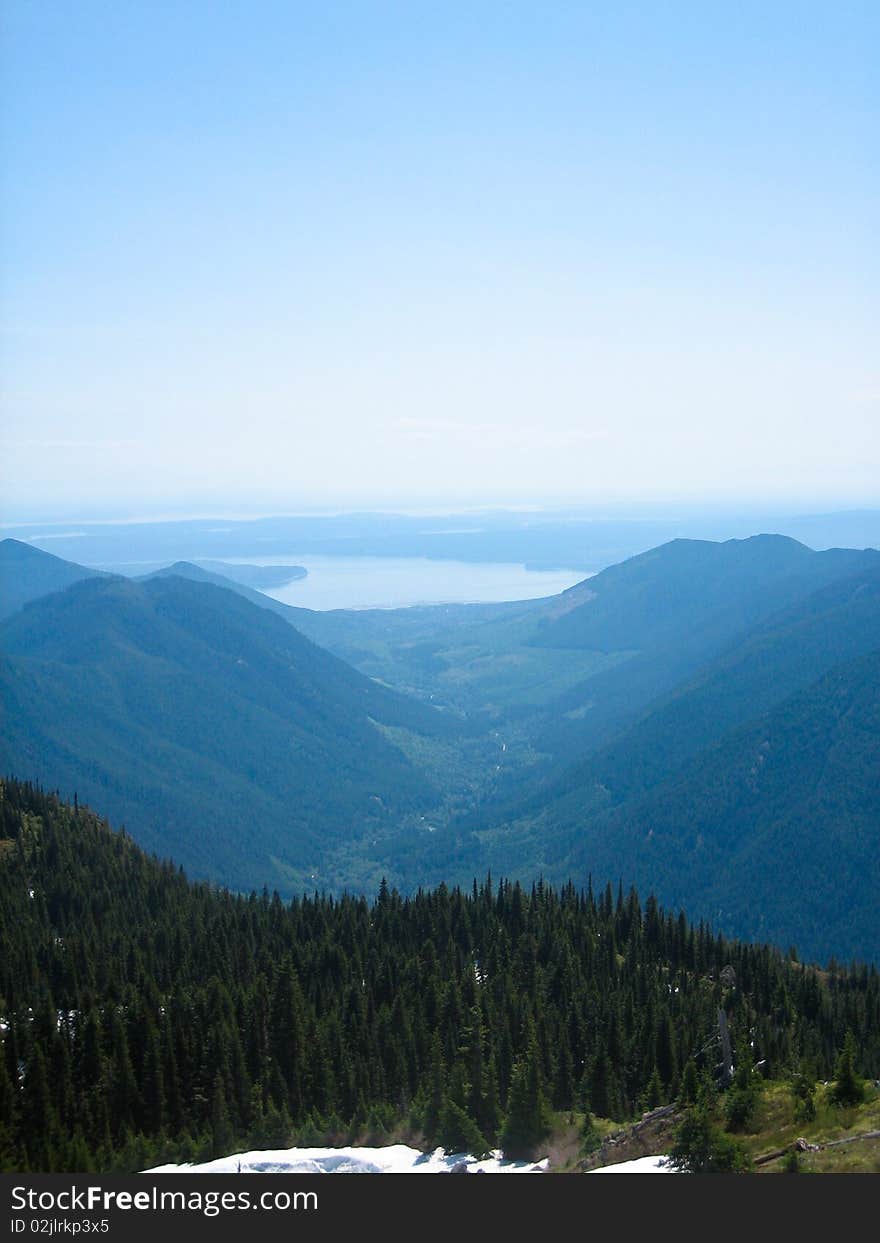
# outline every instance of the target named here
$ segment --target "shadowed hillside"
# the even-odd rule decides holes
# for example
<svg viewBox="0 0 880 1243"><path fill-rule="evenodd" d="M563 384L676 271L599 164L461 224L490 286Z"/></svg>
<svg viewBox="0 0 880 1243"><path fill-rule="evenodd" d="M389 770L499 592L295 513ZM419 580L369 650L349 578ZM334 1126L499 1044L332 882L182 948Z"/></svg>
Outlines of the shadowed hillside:
<svg viewBox="0 0 880 1243"><path fill-rule="evenodd" d="M3 688L2 764L66 791L101 802L149 848L172 852L199 876L219 877L235 885L270 883L290 890L307 882L329 840L337 844L430 804L436 796L430 782L379 732L372 721L434 736L446 736L452 727L447 717L368 680L267 612L220 587L169 576L140 584L120 579L91 579L31 604L0 627Z"/></svg>

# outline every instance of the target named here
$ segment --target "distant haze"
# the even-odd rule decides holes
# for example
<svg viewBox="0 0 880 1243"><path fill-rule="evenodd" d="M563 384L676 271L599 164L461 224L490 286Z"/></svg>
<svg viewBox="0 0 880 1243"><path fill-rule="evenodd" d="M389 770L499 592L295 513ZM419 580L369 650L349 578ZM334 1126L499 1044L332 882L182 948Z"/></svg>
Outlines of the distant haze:
<svg viewBox="0 0 880 1243"><path fill-rule="evenodd" d="M880 500L880 411L877 109L880 8L875 3L587 4L394 5L289 3L148 5L8 1L4 10L3 407L0 435L2 518L257 509L282 513L314 505L600 503L641 499L855 507Z"/></svg>

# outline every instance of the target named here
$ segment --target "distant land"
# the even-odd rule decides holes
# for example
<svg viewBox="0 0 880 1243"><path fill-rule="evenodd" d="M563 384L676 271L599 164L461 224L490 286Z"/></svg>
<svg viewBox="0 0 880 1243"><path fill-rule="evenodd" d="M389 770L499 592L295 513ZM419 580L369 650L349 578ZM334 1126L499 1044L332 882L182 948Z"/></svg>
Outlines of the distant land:
<svg viewBox="0 0 880 1243"><path fill-rule="evenodd" d="M303 565L256 565L222 561L202 561L197 563L202 567L220 574L234 581L259 590L281 587L307 577L308 571Z"/></svg>
<svg viewBox="0 0 880 1243"><path fill-rule="evenodd" d="M686 505L628 512L546 509L488 510L416 516L403 513L356 513L263 517L247 520L208 518L134 522L35 522L2 528L2 533L86 565L112 569L128 562L162 564L182 560L199 563L247 558L267 561L311 555L332 556L423 557L471 562L516 562L535 570L568 569L594 572L677 538L723 541L764 531L786 535L815 549L880 547L880 508L818 513L702 510Z"/></svg>
<svg viewBox="0 0 880 1243"><path fill-rule="evenodd" d="M299 565L258 565L223 561L201 560L188 563L208 572L221 575L227 580L261 591L279 588L307 577L308 573L306 567ZM109 563L101 568L106 572L134 578L143 578L166 569L168 563L161 561L151 562L133 562ZM56 552L57 548L52 546L51 551Z"/></svg>

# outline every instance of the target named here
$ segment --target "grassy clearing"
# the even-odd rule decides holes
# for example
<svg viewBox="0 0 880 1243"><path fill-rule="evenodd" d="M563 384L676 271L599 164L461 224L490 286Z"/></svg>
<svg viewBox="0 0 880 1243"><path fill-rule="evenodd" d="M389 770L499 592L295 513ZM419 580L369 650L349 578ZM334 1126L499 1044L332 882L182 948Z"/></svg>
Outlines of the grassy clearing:
<svg viewBox="0 0 880 1243"><path fill-rule="evenodd" d="M786 1171L786 1158L798 1139L817 1146L817 1150L797 1153L800 1172L880 1172L880 1140L856 1138L880 1130L880 1091L874 1086L866 1086L866 1101L857 1107L839 1107L831 1100L830 1085L817 1084L815 1091L815 1117L809 1120L797 1116L795 1098L790 1085L785 1082L772 1082L764 1086L756 1113L748 1129L737 1135L756 1164L755 1173L777 1173ZM824 1146L843 1139L854 1141L832 1147ZM772 1154L780 1154L763 1161Z"/></svg>
<svg viewBox="0 0 880 1243"><path fill-rule="evenodd" d="M753 1161L785 1149L784 1153L754 1167L756 1173L786 1173L786 1156L798 1139L822 1146L844 1139L853 1141L797 1154L799 1173L880 1173L880 1138L857 1138L880 1129L880 1090L868 1085L865 1103L857 1107L841 1109L832 1103L828 1086L820 1084L815 1088L816 1117L809 1122L795 1117L795 1100L789 1083L773 1082L764 1086L759 1107L749 1130L736 1136L745 1146ZM669 1153L679 1117L659 1119L644 1125L594 1118L594 1128L602 1143L586 1153L582 1143L583 1114L566 1114L559 1115L552 1135L545 1146L553 1172L576 1172L585 1168L621 1162L643 1156Z"/></svg>

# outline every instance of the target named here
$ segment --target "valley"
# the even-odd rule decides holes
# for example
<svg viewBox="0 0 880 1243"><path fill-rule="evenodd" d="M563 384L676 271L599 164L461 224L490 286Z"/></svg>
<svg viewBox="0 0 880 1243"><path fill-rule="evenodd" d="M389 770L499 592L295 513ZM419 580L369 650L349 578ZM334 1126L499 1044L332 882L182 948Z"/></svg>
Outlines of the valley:
<svg viewBox="0 0 880 1243"><path fill-rule="evenodd" d="M725 932L795 945L810 958L880 956L873 909L879 789L876 658L880 645L880 553L870 549L814 551L787 537L766 535L724 542L677 540L629 559L545 600L319 612L291 607L227 573L237 567L179 562L135 579L96 573L12 539L0 543L6 618L0 625L5 705L0 744L2 766L103 808L148 848L169 855L197 876L240 889L268 885L287 897L306 890L374 892L383 878L406 893L441 882L465 885L488 872L560 884L619 878L712 921ZM785 881L796 858L801 882L794 895Z"/></svg>

